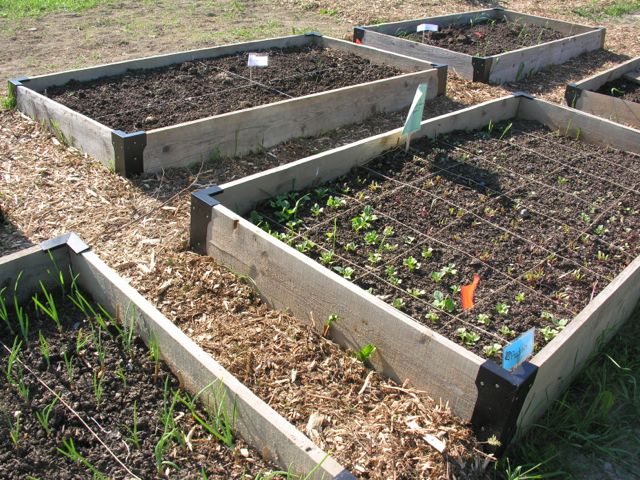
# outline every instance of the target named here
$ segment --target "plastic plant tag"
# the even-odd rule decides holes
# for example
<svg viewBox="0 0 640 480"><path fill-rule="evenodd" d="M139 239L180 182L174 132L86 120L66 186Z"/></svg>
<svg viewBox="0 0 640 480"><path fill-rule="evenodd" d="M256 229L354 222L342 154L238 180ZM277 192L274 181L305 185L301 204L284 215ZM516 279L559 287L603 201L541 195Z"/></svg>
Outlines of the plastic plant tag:
<svg viewBox="0 0 640 480"><path fill-rule="evenodd" d="M474 304L474 293L480 281L480 276L475 273L473 280L471 284L462 286L460 291L461 295L461 302L463 310L467 310L473 308Z"/></svg>
<svg viewBox="0 0 640 480"><path fill-rule="evenodd" d="M268 54L249 53L247 67L268 67Z"/></svg>
<svg viewBox="0 0 640 480"><path fill-rule="evenodd" d="M532 355L534 347L535 328L532 328L521 335L503 348L502 359L503 359L502 366L505 369L510 371L516 368Z"/></svg>
<svg viewBox="0 0 640 480"><path fill-rule="evenodd" d="M402 135L410 135L419 130L422 119L427 90L427 83L423 84L420 84L417 89L402 131Z"/></svg>
<svg viewBox="0 0 640 480"><path fill-rule="evenodd" d="M419 24L416 28L416 32L420 32L429 31L435 32L438 31L438 25L434 24L424 23L423 24Z"/></svg>

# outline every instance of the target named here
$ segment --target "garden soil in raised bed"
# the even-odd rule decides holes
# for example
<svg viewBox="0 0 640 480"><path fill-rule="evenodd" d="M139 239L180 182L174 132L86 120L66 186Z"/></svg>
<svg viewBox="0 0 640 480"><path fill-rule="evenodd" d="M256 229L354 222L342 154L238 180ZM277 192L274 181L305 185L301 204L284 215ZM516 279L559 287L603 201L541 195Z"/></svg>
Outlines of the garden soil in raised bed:
<svg viewBox="0 0 640 480"><path fill-rule="evenodd" d="M402 38L475 56L490 56L563 38L563 34L547 27L529 24L518 21L489 21L481 19L477 22L470 23L465 25L452 25L441 27L437 32L413 33L402 36Z"/></svg>
<svg viewBox="0 0 640 480"><path fill-rule="evenodd" d="M412 151L392 150L324 187L278 198L294 205L304 194L295 217L283 219L272 199L258 207L251 218L284 241L439 332L481 354L498 357L494 344L503 345L530 328L535 327L537 349L548 342L599 292L640 253L640 169L637 155L588 145L559 135L534 122L495 125L491 134L479 131L471 133L458 132L433 140L423 139L412 142ZM473 310L462 312L458 287L471 283L475 273L480 276ZM377 218L359 232L352 223L367 206ZM436 290L453 301L446 306L434 300ZM410 256L422 265L412 271L404 264ZM365 233L374 231L378 238L368 245ZM344 205L335 208L335 198L343 199ZM392 227L393 232L384 236L383 227ZM288 219L299 224L284 226ZM471 341L469 331L480 338Z"/></svg>
<svg viewBox="0 0 640 480"><path fill-rule="evenodd" d="M89 467L68 459L56 449L64 449L63 442L71 439L80 454L105 478L157 478L203 478L203 472L210 478L246 478L276 470L262 460L261 454L247 447L242 439L235 438L233 446L228 447L218 441L193 419L188 409L178 401L172 415L182 436L180 443L175 436L168 443L161 467L157 471L154 450L164 433L161 415L165 406L170 405L181 384L161 361L155 362L144 344L134 336L130 350L113 326L100 330L93 318L89 319L67 299L62 300L59 295L56 301L63 329L58 331L53 321L40 311L34 311L31 301L25 308L30 320L30 331L28 344L21 336L22 345L18 357L19 361L11 371L14 383L19 380L19 371L23 372L24 384L29 388L29 400L21 398L15 385L3 374L0 380L0 475L3 479L48 478L80 479L92 477ZM52 408L47 431L35 417L56 399L51 390L61 397ZM14 336L3 323L0 327L0 341L10 348L14 345ZM3 372L7 370L9 352L0 344L0 360ZM81 417L111 450L111 455L70 409ZM9 433L18 420L20 424L16 445L11 441ZM134 407L137 418L137 437L133 437ZM100 362L97 345L103 345L104 361ZM99 403L95 393L97 384L103 389ZM48 345L49 362L43 354L43 345ZM18 323L10 309L14 329L18 331ZM72 366L72 374L68 371L65 356ZM125 470L114 457L118 458L130 471ZM39 331L46 341L39 340ZM207 417L200 408L198 414ZM40 300L46 303L41 292Z"/></svg>
<svg viewBox="0 0 640 480"><path fill-rule="evenodd" d="M620 78L606 83L596 91L599 93L618 98L631 102L640 103L640 84L636 82L622 78Z"/></svg>
<svg viewBox="0 0 640 480"><path fill-rule="evenodd" d="M149 130L320 92L400 75L402 70L382 64L378 64L354 54L336 49L309 46L264 50L269 56L269 66L264 68L248 68L247 63L248 53L192 61L153 69L133 70L121 75L102 78L86 82L72 81L63 86L47 89L44 94L68 107L112 128L129 132L137 130Z"/></svg>

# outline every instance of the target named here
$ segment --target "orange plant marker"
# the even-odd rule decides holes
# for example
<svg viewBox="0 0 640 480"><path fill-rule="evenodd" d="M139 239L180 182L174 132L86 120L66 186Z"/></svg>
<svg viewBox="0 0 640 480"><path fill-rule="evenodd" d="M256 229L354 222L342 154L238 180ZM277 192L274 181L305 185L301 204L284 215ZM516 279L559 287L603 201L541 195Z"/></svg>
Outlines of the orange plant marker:
<svg viewBox="0 0 640 480"><path fill-rule="evenodd" d="M461 289L461 301L463 310L467 310L473 308L474 304L473 297L474 299L474 293L480 281L480 276L476 274L473 279L473 281L471 284L462 286Z"/></svg>

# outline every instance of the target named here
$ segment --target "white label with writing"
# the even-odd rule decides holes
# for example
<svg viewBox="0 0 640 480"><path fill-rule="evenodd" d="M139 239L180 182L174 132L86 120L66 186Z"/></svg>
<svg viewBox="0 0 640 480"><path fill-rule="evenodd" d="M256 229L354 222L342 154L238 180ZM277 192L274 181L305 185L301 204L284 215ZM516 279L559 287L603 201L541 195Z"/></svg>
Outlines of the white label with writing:
<svg viewBox="0 0 640 480"><path fill-rule="evenodd" d="M438 25L434 24L422 23L424 24L419 24L416 29L416 32L430 31L437 32L438 30Z"/></svg>
<svg viewBox="0 0 640 480"><path fill-rule="evenodd" d="M268 67L268 54L249 53L247 67Z"/></svg>

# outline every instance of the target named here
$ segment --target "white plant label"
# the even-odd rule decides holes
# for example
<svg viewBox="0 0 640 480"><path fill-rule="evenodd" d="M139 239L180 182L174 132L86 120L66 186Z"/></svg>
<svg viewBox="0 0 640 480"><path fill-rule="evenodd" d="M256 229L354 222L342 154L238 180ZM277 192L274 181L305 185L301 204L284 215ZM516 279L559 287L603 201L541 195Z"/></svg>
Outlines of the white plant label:
<svg viewBox="0 0 640 480"><path fill-rule="evenodd" d="M437 32L438 30L438 25L434 24L424 23L423 24L419 24L416 29L416 32L421 32L428 31Z"/></svg>
<svg viewBox="0 0 640 480"><path fill-rule="evenodd" d="M267 67L269 58L268 59L268 54L249 53L247 67Z"/></svg>

